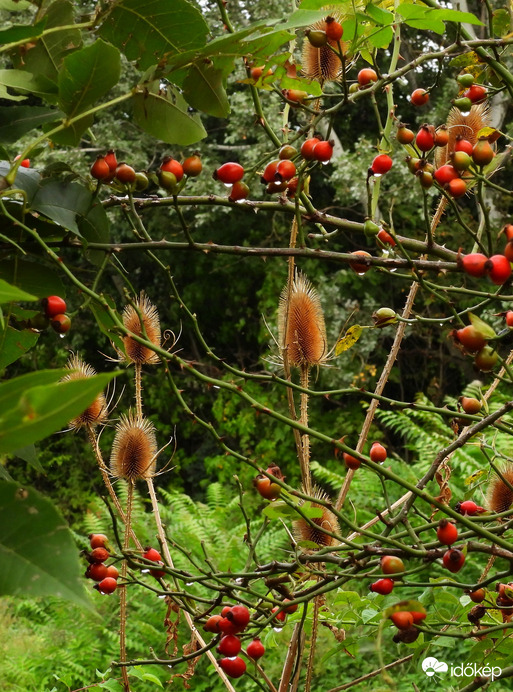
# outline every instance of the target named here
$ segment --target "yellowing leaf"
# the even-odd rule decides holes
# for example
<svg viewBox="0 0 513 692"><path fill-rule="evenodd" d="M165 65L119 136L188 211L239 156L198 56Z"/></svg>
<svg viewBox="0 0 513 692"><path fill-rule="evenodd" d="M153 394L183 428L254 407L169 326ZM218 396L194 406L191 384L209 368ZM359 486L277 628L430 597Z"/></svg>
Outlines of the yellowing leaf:
<svg viewBox="0 0 513 692"><path fill-rule="evenodd" d="M338 340L335 349L335 354L337 357L341 353L351 348L359 339L361 335L363 330L360 325L355 325L350 327L342 338Z"/></svg>
<svg viewBox="0 0 513 692"><path fill-rule="evenodd" d="M490 326L473 313L469 313L469 318L470 322L475 328L478 331L482 334L485 339L489 339L493 338L497 335L491 326Z"/></svg>
<svg viewBox="0 0 513 692"><path fill-rule="evenodd" d="M496 141L502 134L492 127L482 127L478 132L476 136L478 140L480 137L486 137L489 142L492 143Z"/></svg>

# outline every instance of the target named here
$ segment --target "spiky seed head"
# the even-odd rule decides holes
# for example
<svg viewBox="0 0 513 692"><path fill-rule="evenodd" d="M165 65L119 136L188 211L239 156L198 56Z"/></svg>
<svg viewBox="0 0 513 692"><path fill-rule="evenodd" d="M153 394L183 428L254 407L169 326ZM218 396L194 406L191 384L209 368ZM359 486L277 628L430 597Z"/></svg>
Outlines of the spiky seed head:
<svg viewBox="0 0 513 692"><path fill-rule="evenodd" d="M116 432L112 447L110 462L110 469L113 476L131 481L151 478L155 473L157 446L153 422L145 418L139 418L131 411L126 415L122 415L116 428Z"/></svg>
<svg viewBox="0 0 513 692"><path fill-rule="evenodd" d="M342 64L340 60L330 47L330 46L338 50L338 46L337 42L328 40L326 45L319 47L315 47L309 40L305 40L303 46L301 66L303 75L307 78L323 82L336 80L342 75ZM318 31L325 31L327 22L323 19L311 25L308 29L313 32ZM341 14L334 9L328 13L332 17L337 21L341 21ZM346 54L349 44L341 41L342 52Z"/></svg>
<svg viewBox="0 0 513 692"><path fill-rule="evenodd" d="M298 542L307 541L315 544L320 547L327 547L339 544L337 539L327 534L323 530L336 534L340 533L337 517L328 509L324 506L312 501L311 506L322 510L322 516L314 518L312 518L312 522L320 529L315 528L303 518L293 522L293 528L294 536ZM313 487L312 497L325 501L330 501L329 496L323 491L317 487Z"/></svg>
<svg viewBox="0 0 513 692"><path fill-rule="evenodd" d="M127 305L124 310L122 316L124 326L134 334L139 337L144 337L144 332L141 326L141 319L149 341L156 346L160 347L161 343L161 334L159 317L157 309L150 301L144 292L141 292L135 303L135 307L131 305ZM141 344L130 336L124 336L123 341L128 362L133 362L140 365L147 364L153 364L159 362L158 355L149 348Z"/></svg>
<svg viewBox="0 0 513 692"><path fill-rule="evenodd" d="M457 137L460 136L467 140L473 145L477 142L479 130L489 125L491 118L490 108L487 102L481 104L473 105L468 113L464 115L458 108L453 107L449 113L446 124L449 132L448 144L444 147L437 147L435 151L435 163L437 168L448 162L450 153L454 151L455 142Z"/></svg>
<svg viewBox="0 0 513 692"><path fill-rule="evenodd" d="M513 492L503 481L498 475L495 474L489 485L486 497L486 508L493 512L498 513L506 511L513 505ZM503 477L507 480L509 484L513 486L513 468L505 467L499 469Z"/></svg>
<svg viewBox="0 0 513 692"><path fill-rule="evenodd" d="M279 342L281 348L286 349L290 364L297 366L310 366L320 365L325 362L327 354L327 341L324 317L318 294L306 277L301 273L297 271L289 294L288 284L284 288L280 297L278 319Z"/></svg>
<svg viewBox="0 0 513 692"><path fill-rule="evenodd" d="M94 400L81 414L70 421L68 426L75 430L88 426L93 427L103 423L107 417L108 412L106 400L103 393L99 393ZM66 367L70 372L62 378L61 382L90 378L97 374L94 368L85 362L76 354L72 354L68 360Z"/></svg>

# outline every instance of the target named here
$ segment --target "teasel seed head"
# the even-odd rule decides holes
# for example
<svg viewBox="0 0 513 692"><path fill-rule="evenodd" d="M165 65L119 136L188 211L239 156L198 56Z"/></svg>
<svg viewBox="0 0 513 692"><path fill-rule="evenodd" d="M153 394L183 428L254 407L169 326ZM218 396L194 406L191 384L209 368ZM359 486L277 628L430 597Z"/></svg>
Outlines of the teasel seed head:
<svg viewBox="0 0 513 692"><path fill-rule="evenodd" d="M293 531L295 539L299 542L304 541L308 541L315 544L320 547L327 547L337 545L338 540L319 529L323 529L335 534L339 534L340 530L337 518L329 509L318 503L312 502L312 507L320 508L323 512L321 517L312 518L312 522L321 528L316 529L303 518L293 522ZM325 501L330 501L329 497L324 491L317 487L313 487L312 497Z"/></svg>
<svg viewBox="0 0 513 692"><path fill-rule="evenodd" d="M112 447L110 462L110 469L113 476L131 481L154 477L156 464L157 446L155 434L155 428L152 422L145 418L139 418L131 411L126 415L122 415L116 428L116 432Z"/></svg>
<svg viewBox="0 0 513 692"><path fill-rule="evenodd" d="M159 317L157 309L150 301L144 292L141 292L134 304L140 312L143 324L149 341L160 348L161 342L161 334ZM123 341L126 353L126 359L130 362L142 365L158 363L159 359L157 354L149 348L141 344L130 336L124 336ZM124 310L122 316L124 326L136 335L144 338L144 334L141 328L141 319L136 309L131 305L127 305Z"/></svg>
<svg viewBox="0 0 513 692"><path fill-rule="evenodd" d="M77 430L84 427L94 427L102 423L106 420L108 413L106 400L104 394L102 393L96 395L94 400L81 414L70 421L69 424L70 428ZM96 375L97 374L94 368L82 360L79 356L72 354L68 360L66 367L70 372L62 378L62 382L85 379Z"/></svg>
<svg viewBox="0 0 513 692"><path fill-rule="evenodd" d="M499 476L494 474L487 491L486 498L486 506L488 510L496 513L500 513L508 510L513 504L513 492L503 481ZM513 486L513 468L509 468L505 466L499 469L503 477L507 480L509 484Z"/></svg>
<svg viewBox="0 0 513 692"><path fill-rule="evenodd" d="M306 78L316 80L322 83L328 81L333 81L338 79L342 73L342 64L339 58L330 47L330 45L338 51L337 42L328 40L326 45L319 47L315 47L309 40L305 39L303 46L301 65L303 74ZM307 28L311 31L325 31L326 27L326 20L320 20ZM341 21L341 14L334 8L327 13L337 21ZM343 54L345 54L350 44L340 41Z"/></svg>
<svg viewBox="0 0 513 692"><path fill-rule="evenodd" d="M301 273L297 271L290 292L287 284L284 288L280 297L278 319L279 343L281 348L286 349L289 363L296 366L312 366L324 364L327 357L327 338L323 312L318 294L306 277Z"/></svg>

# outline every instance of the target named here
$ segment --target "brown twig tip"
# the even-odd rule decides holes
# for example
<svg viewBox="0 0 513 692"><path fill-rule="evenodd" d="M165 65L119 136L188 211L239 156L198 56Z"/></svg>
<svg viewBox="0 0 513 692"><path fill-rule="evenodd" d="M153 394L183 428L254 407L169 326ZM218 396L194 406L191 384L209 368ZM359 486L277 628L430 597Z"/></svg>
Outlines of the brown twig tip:
<svg viewBox="0 0 513 692"><path fill-rule="evenodd" d="M328 39L326 45L318 47L314 46L309 40L305 40L303 44L302 57L301 63L302 73L306 78L322 82L338 80L342 73L342 64L340 59L332 49L338 50L337 42ZM327 25L325 20L320 20L309 27L307 31L314 32L325 31ZM341 15L336 10L330 13L334 20L340 21ZM341 47L344 55L347 51L350 44L341 41Z"/></svg>
<svg viewBox="0 0 513 692"><path fill-rule="evenodd" d="M318 293L303 274L299 272L295 275L290 292L287 284L283 290L279 302L278 325L280 347L287 350L288 360L290 364L297 366L313 366L323 364L327 358L327 341L324 317Z"/></svg>
<svg viewBox="0 0 513 692"><path fill-rule="evenodd" d="M513 504L513 491L504 481L500 476L495 475L490 483L486 496L486 506L488 510L497 513L506 512ZM500 475L508 482L510 486L513 486L513 468L499 468Z"/></svg>
<svg viewBox="0 0 513 692"><path fill-rule="evenodd" d="M124 326L135 335L139 337L145 338L145 330L148 340L159 348L161 344L161 333L159 317L157 309L151 302L143 291L142 291L135 302L135 307L132 305L127 305L124 310L122 316ZM125 348L127 360L137 364L153 364L159 362L159 358L157 354L149 348L141 344L130 336L124 336L123 341ZM144 331L141 326L141 321L144 328Z"/></svg>
<svg viewBox="0 0 513 692"><path fill-rule="evenodd" d="M332 512L323 505L312 501L311 506L322 510L322 515L311 519L312 523L319 527L319 530L313 526L303 518L293 522L293 530L295 539L299 542L307 541L321 547L327 547L338 544L337 539L323 531L328 531L334 534L338 534L340 530L337 518ZM311 496L323 501L331 501L326 493L318 487L314 487Z"/></svg>
<svg viewBox="0 0 513 692"><path fill-rule="evenodd" d="M116 477L132 481L151 478L155 473L157 450L157 444L155 434L155 428L152 422L145 418L140 418L131 411L127 416L122 415L116 428L116 432L112 447L110 462L111 473Z"/></svg>
<svg viewBox="0 0 513 692"><path fill-rule="evenodd" d="M86 426L94 427L104 422L108 415L106 399L103 393L99 393L94 400L81 414L70 421L69 424L70 428L77 430ZM62 382L85 379L95 376L97 374L94 368L82 360L79 356L72 354L68 360L66 367L70 372L62 378Z"/></svg>

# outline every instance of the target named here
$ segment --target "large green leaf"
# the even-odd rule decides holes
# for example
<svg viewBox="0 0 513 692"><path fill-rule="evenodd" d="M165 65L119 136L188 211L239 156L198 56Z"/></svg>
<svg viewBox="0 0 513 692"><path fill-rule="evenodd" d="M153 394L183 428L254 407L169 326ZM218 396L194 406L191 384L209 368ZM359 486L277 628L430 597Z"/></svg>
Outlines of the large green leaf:
<svg viewBox="0 0 513 692"><path fill-rule="evenodd" d="M100 204L96 204L86 215L78 218L78 226L81 236L88 242L109 243L110 237L110 225L109 218L106 211ZM86 254L87 258L94 264L101 264L106 254L100 250L88 250Z"/></svg>
<svg viewBox="0 0 513 692"><path fill-rule="evenodd" d="M14 187L24 190L26 192L29 203L37 191L41 176L38 172L30 168L19 167L16 176L14 183ZM10 162L0 161L0 176L5 176L8 172L11 166Z"/></svg>
<svg viewBox="0 0 513 692"><path fill-rule="evenodd" d="M78 416L91 404L94 399L118 372L97 375L92 377L30 388L22 394L16 406L0 418L0 453L8 453L46 437L60 429L72 419Z"/></svg>
<svg viewBox="0 0 513 692"><path fill-rule="evenodd" d="M30 373L0 383L0 415L4 415L8 411L15 407L23 392L31 388L38 386L43 386L59 382L65 374L69 374L69 370L65 369L57 369L55 370L43 370Z"/></svg>
<svg viewBox="0 0 513 692"><path fill-rule="evenodd" d="M43 75L56 82L63 58L81 45L81 34L79 30L67 28L66 29L49 33L38 40L36 46L26 53L24 60L27 71L37 75ZM47 20L46 29L72 26L75 20L74 11L75 4L69 0L55 0L47 9L44 16Z"/></svg>
<svg viewBox="0 0 513 692"><path fill-rule="evenodd" d="M112 4L99 31L99 35L123 51L128 59L137 61L139 67L144 70L160 61L168 54L173 54L201 47L205 44L208 31L208 26L198 9L186 0L148 0L144 2L140 0L122 0Z"/></svg>
<svg viewBox="0 0 513 692"><path fill-rule="evenodd" d="M77 223L77 216L86 216L89 211L92 197L91 192L79 182L69 182L65 183L55 180L51 180L39 188L31 202L31 208L45 215L56 223L78 235L81 235Z"/></svg>
<svg viewBox="0 0 513 692"><path fill-rule="evenodd" d="M48 107L32 106L15 106L11 107L0 107L0 141L5 142L15 142L28 132L48 122L54 121L63 115L60 111Z"/></svg>
<svg viewBox="0 0 513 692"><path fill-rule="evenodd" d="M176 90L169 86L164 94L159 92L158 85L153 85L152 91L137 92L134 96L134 120L141 129L158 139L170 144L178 144L185 146L195 143L204 138L207 134L198 116L189 114L187 104L183 97Z"/></svg>
<svg viewBox="0 0 513 692"><path fill-rule="evenodd" d="M43 18L44 19L33 25L16 25L12 26L7 29L0 31L0 44L5 44L19 41L32 39L33 40L41 36L46 25L47 19Z"/></svg>
<svg viewBox="0 0 513 692"><path fill-rule="evenodd" d="M186 78L183 83L184 95L188 103L195 108L211 115L221 118L225 118L230 113L230 107L223 83L223 71L219 69L211 62L207 62L203 59L195 63L190 67Z"/></svg>
<svg viewBox="0 0 513 692"><path fill-rule="evenodd" d="M64 59L62 68L59 74L58 84L59 90L59 107L71 118L82 113L104 96L118 82L120 74L120 53L115 47L106 43L99 38L95 43L71 54Z"/></svg>
<svg viewBox="0 0 513 692"><path fill-rule="evenodd" d="M96 320L97 324L100 329L113 343L120 353L125 353L125 349L123 341L116 329L116 324L108 311L102 306L95 303L91 303L91 309ZM111 297L107 295L103 295L104 299L113 310L116 310L115 303Z"/></svg>
<svg viewBox="0 0 513 692"><path fill-rule="evenodd" d="M34 301L38 298L10 284L4 280L0 278L0 304L15 301Z"/></svg>
<svg viewBox="0 0 513 692"><path fill-rule="evenodd" d="M56 84L42 75L33 75L23 70L11 69L4 69L0 71L0 85L11 88L24 94L31 93L53 103L56 98Z"/></svg>
<svg viewBox="0 0 513 692"><path fill-rule="evenodd" d="M0 263L0 277L10 284L14 285L23 290L40 298L46 297L50 295L59 295L65 298L65 289L59 276L51 269L42 264L25 260L5 260Z"/></svg>
<svg viewBox="0 0 513 692"><path fill-rule="evenodd" d="M17 330L10 326L6 325L4 329L0 329L0 369L4 368L18 359L34 346L38 339L39 333L29 330ZM23 443L19 445L17 446L23 446Z"/></svg>
<svg viewBox="0 0 513 692"><path fill-rule="evenodd" d="M0 482L0 524L2 528L0 540L0 561L2 565L0 572L0 595L46 596L60 597L74 602L84 607L92 608L81 574L82 568L71 532L51 501L41 495L32 488L26 488L10 482Z"/></svg>

